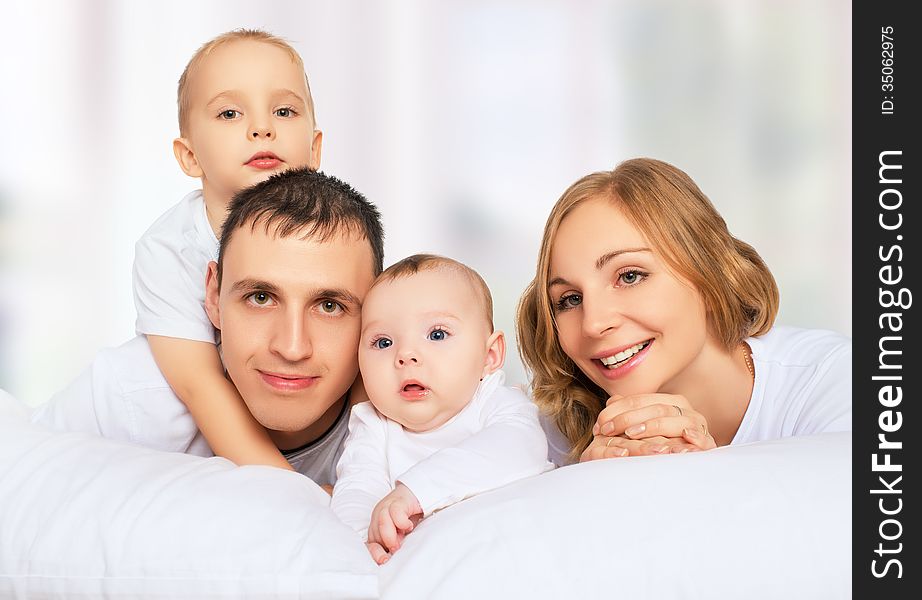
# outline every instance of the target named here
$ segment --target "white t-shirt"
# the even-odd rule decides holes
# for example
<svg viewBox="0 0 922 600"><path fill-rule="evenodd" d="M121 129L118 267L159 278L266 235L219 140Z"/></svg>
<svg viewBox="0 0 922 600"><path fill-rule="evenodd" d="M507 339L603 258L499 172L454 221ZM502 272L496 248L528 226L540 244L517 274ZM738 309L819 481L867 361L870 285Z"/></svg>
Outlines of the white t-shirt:
<svg viewBox="0 0 922 600"><path fill-rule="evenodd" d="M155 221L136 243L133 273L133 285L137 313L136 330L137 334L166 336L215 343L215 331L204 309L205 291L205 277L209 261L217 261L219 242L208 221L202 192L198 190L189 194Z"/></svg>
<svg viewBox="0 0 922 600"><path fill-rule="evenodd" d="M751 399L740 426L731 443L736 444L825 432L852 431L852 397L851 340L834 332L775 325L766 335L746 339L752 351L755 379ZM569 442L550 419L542 414L541 421L547 434L550 459L557 465L568 464Z"/></svg>
<svg viewBox="0 0 922 600"><path fill-rule="evenodd" d="M155 363L147 339L143 336L138 336L120 346L100 351L90 366L70 385L34 410L31 421L58 431L78 431L160 450L208 457L214 455L186 407L173 392ZM321 485L335 483L336 468L348 430L348 411L345 407L336 421L321 438L303 447L282 452L293 468Z"/></svg>
<svg viewBox="0 0 922 600"><path fill-rule="evenodd" d="M417 498L425 516L470 496L496 488L516 480L536 475L554 467L547 460L547 442L538 420L537 408L524 393L517 389L503 386L504 374L498 371L484 378L468 405L444 425L434 430L418 433L405 430L399 423L387 419L367 401L353 406L344 452L337 467L337 480L332 499L332 509L344 522L366 537L373 507L393 489L398 481L407 486Z"/></svg>
<svg viewBox="0 0 922 600"><path fill-rule="evenodd" d="M749 405L738 430L731 443L736 444L825 432L852 431L852 347L850 339L832 331L804 329L777 325L763 336L746 340L752 350L755 380Z"/></svg>

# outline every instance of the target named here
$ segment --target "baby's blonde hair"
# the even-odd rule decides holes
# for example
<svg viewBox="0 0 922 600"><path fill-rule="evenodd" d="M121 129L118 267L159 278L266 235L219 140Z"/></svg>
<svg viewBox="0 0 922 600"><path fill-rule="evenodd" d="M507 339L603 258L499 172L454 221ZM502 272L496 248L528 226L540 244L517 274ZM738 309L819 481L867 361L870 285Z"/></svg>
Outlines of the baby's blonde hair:
<svg viewBox="0 0 922 600"><path fill-rule="evenodd" d="M436 270L449 270L466 276L480 298L485 317L490 333L493 333L493 305L492 296L488 286L481 276L473 269L457 260L433 254L415 254L399 261L390 266L381 273L374 282L370 289L382 284L401 278L406 278L423 271Z"/></svg>
<svg viewBox="0 0 922 600"><path fill-rule="evenodd" d="M189 81L197 68L209 54L218 48L229 43L239 41L253 41L273 45L287 52L295 64L304 72L303 61L298 53L286 40L262 30L241 28L226 32L203 44L195 53L187 64L179 80L177 94L178 116L180 135L186 135L188 124L188 114L190 107ZM306 103L308 112L316 127L316 119L313 100L307 75L305 70L305 84L307 91Z"/></svg>

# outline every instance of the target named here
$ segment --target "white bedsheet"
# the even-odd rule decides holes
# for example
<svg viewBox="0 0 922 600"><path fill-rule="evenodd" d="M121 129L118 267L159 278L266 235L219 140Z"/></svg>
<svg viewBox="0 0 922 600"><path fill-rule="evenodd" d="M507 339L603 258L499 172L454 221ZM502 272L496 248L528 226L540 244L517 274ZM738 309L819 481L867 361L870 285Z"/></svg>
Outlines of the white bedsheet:
<svg viewBox="0 0 922 600"><path fill-rule="evenodd" d="M559 469L459 503L425 520L385 566L376 568L356 535L334 518L325 493L303 476L267 467L236 467L226 460L160 452L76 433L53 433L28 422L28 411L0 391L0 598L476 598L581 598L614 597L629 599L849 598L851 574L851 434L844 433L780 440L687 455L609 460Z"/></svg>

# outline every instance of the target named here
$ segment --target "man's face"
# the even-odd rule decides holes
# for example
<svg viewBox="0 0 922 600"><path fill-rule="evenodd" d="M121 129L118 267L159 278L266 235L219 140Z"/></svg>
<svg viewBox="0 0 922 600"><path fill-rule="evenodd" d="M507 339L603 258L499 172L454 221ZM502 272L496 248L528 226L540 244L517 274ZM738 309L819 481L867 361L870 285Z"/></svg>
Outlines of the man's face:
<svg viewBox="0 0 922 600"><path fill-rule="evenodd" d="M189 82L189 103L185 135L173 144L180 164L187 174L201 178L206 199L214 198L226 203L237 191L267 179L271 175L290 168L308 166L315 169L319 166L321 139L308 105L308 91L303 71L285 50L264 42L245 40L231 42L218 47L201 62L193 72Z"/></svg>
<svg viewBox="0 0 922 600"><path fill-rule="evenodd" d="M235 231L224 251L222 280L219 290L216 278L216 265L212 262L207 281L206 307L213 324L221 330L223 359L228 373L254 417L265 427L281 448L293 448L321 437L338 410L339 402L354 381L358 372L357 347L360 331L361 304L374 278L372 253L368 241L346 233L321 242L312 237L300 240L301 233L278 239L261 224L252 229L248 223Z"/></svg>

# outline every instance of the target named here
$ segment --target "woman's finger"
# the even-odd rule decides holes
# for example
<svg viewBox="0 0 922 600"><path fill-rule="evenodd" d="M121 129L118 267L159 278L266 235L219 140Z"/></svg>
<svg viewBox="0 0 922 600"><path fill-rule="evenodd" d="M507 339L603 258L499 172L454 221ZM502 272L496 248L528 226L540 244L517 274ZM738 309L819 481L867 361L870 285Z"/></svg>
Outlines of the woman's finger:
<svg viewBox="0 0 922 600"><path fill-rule="evenodd" d="M705 450L716 448L717 444L713 437L708 432L707 434L706 425L703 429L698 427L686 428L683 432L683 438L698 449Z"/></svg>
<svg viewBox="0 0 922 600"><path fill-rule="evenodd" d="M673 404L655 403L653 404L641 405L626 411L613 415L603 410L597 419L599 427L598 433L602 435L620 435L626 432L631 428L658 418L673 417L692 417L698 414L689 407L681 408ZM681 436L681 426L673 437ZM669 399L678 403L677 396ZM617 407L613 406L609 408L623 408L622 404ZM634 438L639 431L635 431L635 435L627 434ZM688 421L685 425L694 424Z"/></svg>
<svg viewBox="0 0 922 600"><path fill-rule="evenodd" d="M680 416L655 417L644 422L628 426L623 433L632 439L642 439L657 436L669 438L683 438L685 429L705 431L704 418L697 413L687 413Z"/></svg>

